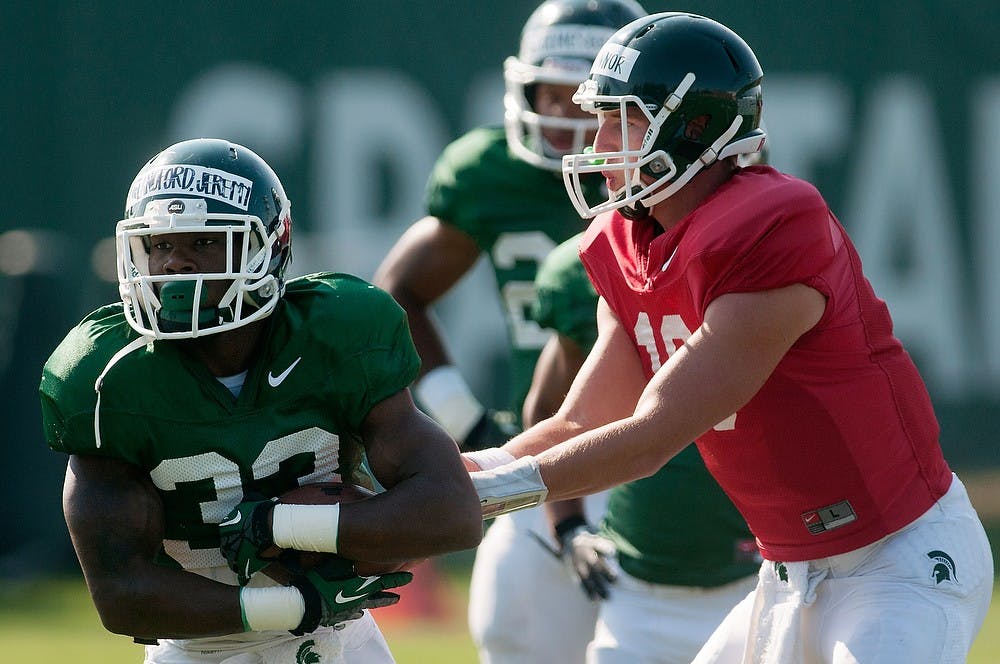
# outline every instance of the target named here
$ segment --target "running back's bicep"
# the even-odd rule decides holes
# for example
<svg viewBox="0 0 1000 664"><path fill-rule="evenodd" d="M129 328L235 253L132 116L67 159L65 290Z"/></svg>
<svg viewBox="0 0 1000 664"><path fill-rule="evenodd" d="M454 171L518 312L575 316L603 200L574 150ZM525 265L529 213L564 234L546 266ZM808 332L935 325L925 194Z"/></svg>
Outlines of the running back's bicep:
<svg viewBox="0 0 1000 664"><path fill-rule="evenodd" d="M73 544L88 581L95 577L116 575L136 559L150 560L162 544L164 529L164 517L163 506L149 478L132 465L121 461L72 454L68 463L63 492L63 510Z"/></svg>

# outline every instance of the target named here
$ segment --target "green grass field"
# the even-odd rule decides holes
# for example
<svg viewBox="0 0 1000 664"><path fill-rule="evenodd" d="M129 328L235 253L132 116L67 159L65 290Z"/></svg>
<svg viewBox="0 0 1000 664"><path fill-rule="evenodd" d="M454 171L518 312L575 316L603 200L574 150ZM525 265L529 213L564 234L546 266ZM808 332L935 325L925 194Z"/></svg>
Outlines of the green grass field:
<svg viewBox="0 0 1000 664"><path fill-rule="evenodd" d="M4 664L71 661L75 664L139 664L142 660L142 649L129 639L106 632L101 625L81 579L72 578L17 584L7 582L0 587L0 661ZM463 610L459 607L445 619L432 622L403 622L393 619L382 627L399 664L473 664L476 660L475 651L465 629ZM1000 661L1000 586L994 591L994 601L984 626L968 660L972 664L993 664ZM459 600L463 598L462 578L449 582L458 584L454 594Z"/></svg>

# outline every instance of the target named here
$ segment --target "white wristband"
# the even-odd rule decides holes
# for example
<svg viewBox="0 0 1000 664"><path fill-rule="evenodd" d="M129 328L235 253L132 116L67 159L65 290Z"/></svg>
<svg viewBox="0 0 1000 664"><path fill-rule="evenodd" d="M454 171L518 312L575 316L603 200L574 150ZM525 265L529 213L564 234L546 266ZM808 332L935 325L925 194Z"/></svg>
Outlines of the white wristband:
<svg viewBox="0 0 1000 664"><path fill-rule="evenodd" d="M414 386L413 392L425 411L435 420L459 443L462 443L486 411L476 398L457 368L451 365L442 365L428 372Z"/></svg>
<svg viewBox="0 0 1000 664"><path fill-rule="evenodd" d="M339 526L340 508L339 504L329 505L276 504L273 509L272 520L272 536L275 544L280 547L305 551L337 553L337 541Z"/></svg>
<svg viewBox="0 0 1000 664"><path fill-rule="evenodd" d="M240 591L240 603L242 620L246 631L287 630L295 629L302 621L305 611L305 601L300 591L294 587L281 587L259 588L243 587Z"/></svg>
<svg viewBox="0 0 1000 664"><path fill-rule="evenodd" d="M503 514L537 505L545 501L548 491L542 479L538 462L533 456L525 456L493 469L469 473L479 497L483 519L489 519Z"/></svg>
<svg viewBox="0 0 1000 664"><path fill-rule="evenodd" d="M516 461L515 457L501 448L485 448L485 449L467 452L463 453L463 456L477 464L481 470L485 471Z"/></svg>

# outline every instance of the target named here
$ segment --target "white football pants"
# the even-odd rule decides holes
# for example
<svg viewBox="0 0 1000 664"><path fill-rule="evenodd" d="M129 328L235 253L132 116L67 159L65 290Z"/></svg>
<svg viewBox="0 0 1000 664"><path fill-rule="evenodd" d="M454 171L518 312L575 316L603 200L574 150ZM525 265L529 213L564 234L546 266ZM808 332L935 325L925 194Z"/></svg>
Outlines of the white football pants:
<svg viewBox="0 0 1000 664"><path fill-rule="evenodd" d="M588 648L586 662L590 664L689 664L728 613L753 590L757 582L755 574L718 587L692 587L652 584L633 577L618 569L619 578L613 586L609 599L601 603L594 639Z"/></svg>
<svg viewBox="0 0 1000 664"><path fill-rule="evenodd" d="M764 561L756 590L730 613L696 658L694 664L912 664L923 661L938 664L962 664L988 612L993 588L993 560L987 536L962 483L955 477L947 494L911 524L872 544L838 556L801 563L789 563L780 571L774 562Z"/></svg>
<svg viewBox="0 0 1000 664"><path fill-rule="evenodd" d="M265 645L258 642L241 650L214 650L205 652L183 648L175 641L161 640L159 646L146 646L144 664L287 664L297 662L319 661L325 664L391 664L395 661L383 636L370 613L366 611L362 618L348 622L343 629L322 628L312 633L297 637L289 635L278 642ZM310 656L311 652L318 660Z"/></svg>
<svg viewBox="0 0 1000 664"><path fill-rule="evenodd" d="M497 517L491 524L478 548L471 576L468 615L470 632L478 650L481 664L579 664L584 661L587 646L593 635L599 604L588 599L576 580L559 559L537 541L532 532L554 546L544 507L540 506ZM607 499L606 491L585 498L585 508L588 521L596 525L604 515Z"/></svg>

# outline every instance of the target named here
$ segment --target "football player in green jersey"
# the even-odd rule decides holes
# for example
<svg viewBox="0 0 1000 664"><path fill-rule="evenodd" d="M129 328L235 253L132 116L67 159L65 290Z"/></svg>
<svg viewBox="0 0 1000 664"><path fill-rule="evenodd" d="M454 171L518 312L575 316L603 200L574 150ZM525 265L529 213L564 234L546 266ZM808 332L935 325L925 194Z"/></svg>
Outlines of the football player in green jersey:
<svg viewBox="0 0 1000 664"><path fill-rule="evenodd" d="M519 53L505 62L505 126L476 128L445 148L429 178L426 216L413 224L391 250L375 275L375 282L393 295L406 311L423 366L414 391L419 403L467 450L502 444L514 432L507 421L481 404L453 364L430 315L432 304L448 292L484 254L492 266L510 340L510 411L519 414L537 357L549 335L526 315L533 299L533 282L539 263L556 245L579 232L583 224L569 202L559 175L562 155L582 149L591 141L597 125L572 102L572 95L588 74L593 60L605 40L619 28L646 13L634 0L547 0L530 15L522 31ZM549 538L543 510L537 509L495 519L479 548L473 570L469 610L470 629L484 663L581 661L593 630L597 607L580 593L564 569L535 538ZM592 513L600 514L602 497L593 497Z"/></svg>
<svg viewBox="0 0 1000 664"><path fill-rule="evenodd" d="M290 201L272 169L250 149L223 140L199 139L174 144L154 157L134 179L116 235L121 303L98 308L71 331L45 364L40 388L44 431L51 448L70 454L63 497L66 522L96 607L107 629L147 642L147 663L288 662L307 654L324 661L392 662L392 655L367 609L393 603L399 596L385 591L409 582L408 571L358 577L350 561L371 561L394 571L400 562L476 546L483 532L478 501L453 440L413 404L408 388L420 365L402 310L387 294L349 275L322 273L284 282L291 249ZM339 479L379 491L374 497L344 505L276 505L273 499L300 485ZM333 553L308 570L270 561L284 548Z"/></svg>
<svg viewBox="0 0 1000 664"><path fill-rule="evenodd" d="M706 469L696 448L691 445L652 476L612 488L599 532L587 525L582 500L561 501L548 506L562 557L587 593L602 597L595 634L586 654L588 664L688 664L729 611L755 587L760 559L754 539L741 516ZM530 426L558 408L597 338L596 310L598 298L578 254L579 235L561 244L544 260L536 279L536 300L531 316L542 326L555 332L542 351L524 409L524 425ZM615 584L609 593L606 584L613 579Z"/></svg>

